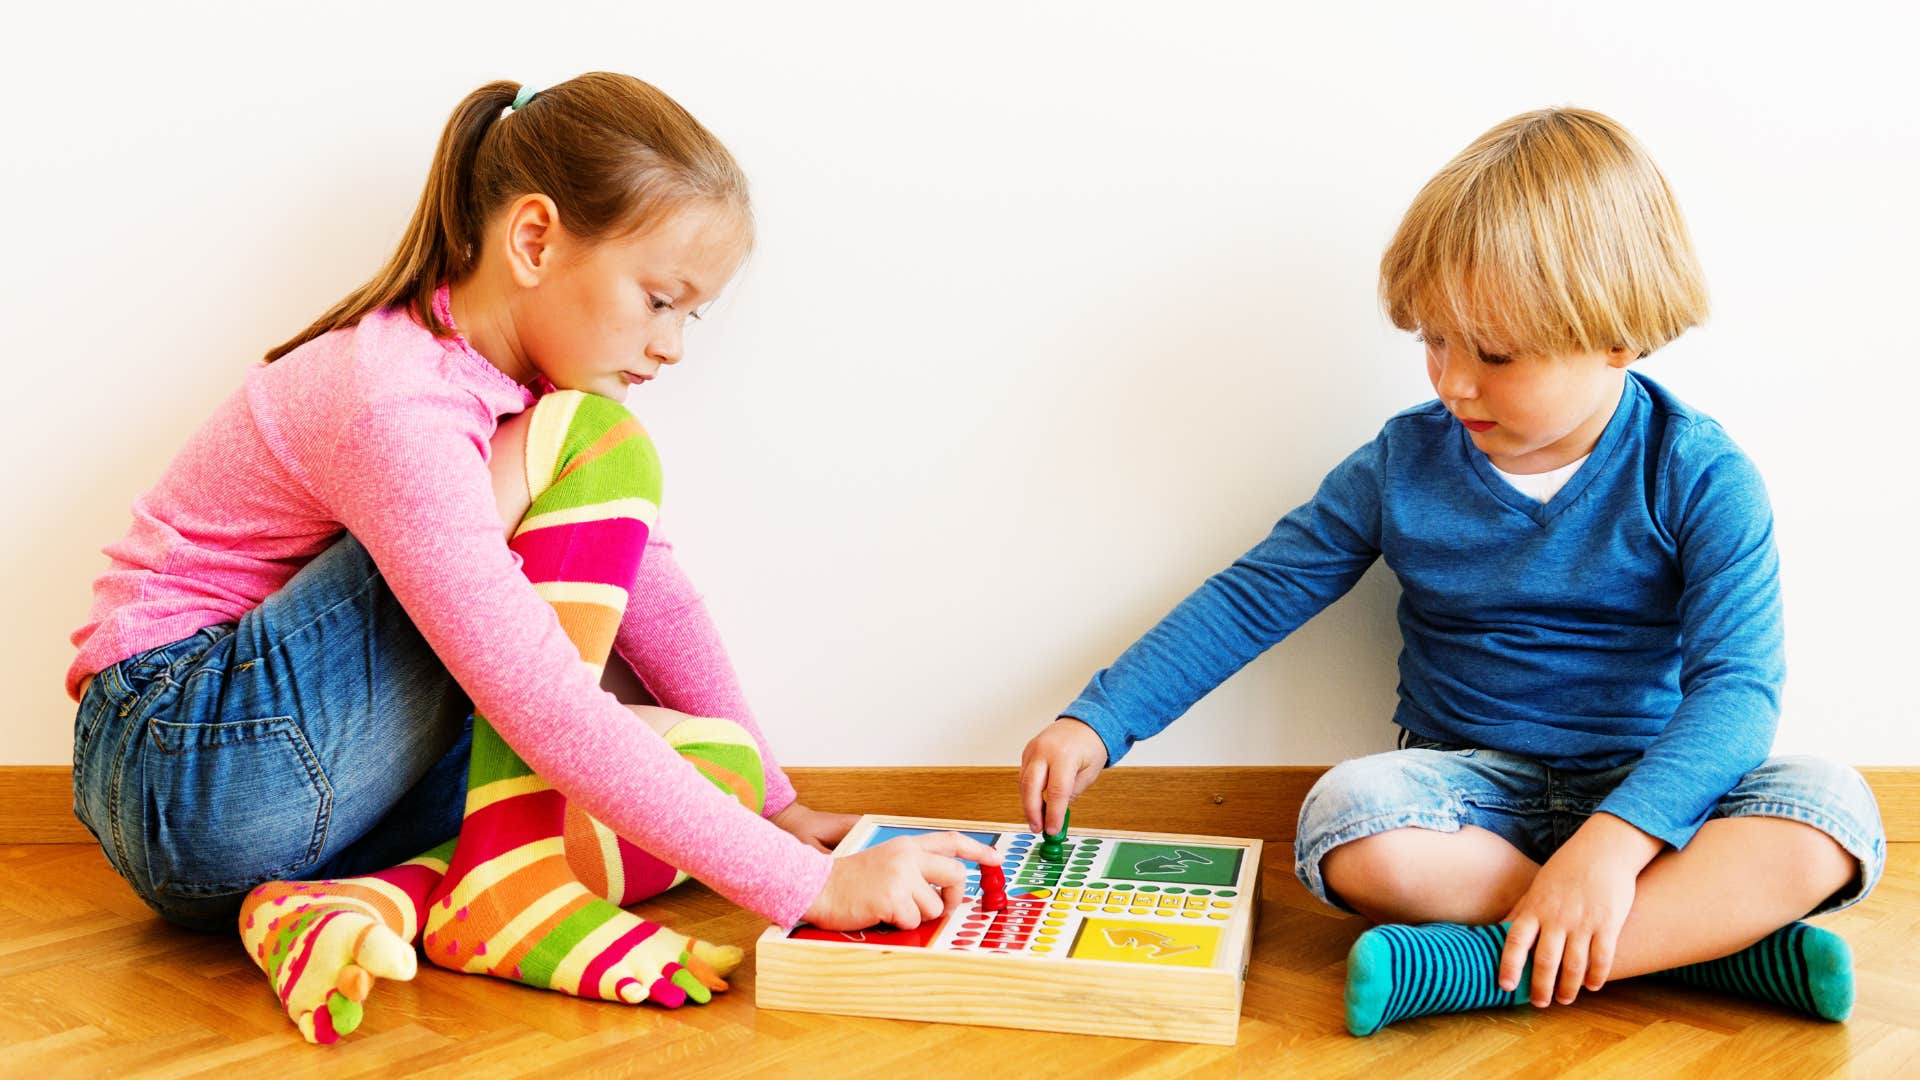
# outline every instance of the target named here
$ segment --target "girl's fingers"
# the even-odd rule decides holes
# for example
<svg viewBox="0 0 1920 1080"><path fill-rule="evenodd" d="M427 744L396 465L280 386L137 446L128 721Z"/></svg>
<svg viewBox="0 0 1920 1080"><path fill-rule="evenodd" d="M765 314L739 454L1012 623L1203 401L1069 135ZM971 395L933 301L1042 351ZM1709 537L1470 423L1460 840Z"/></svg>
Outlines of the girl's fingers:
<svg viewBox="0 0 1920 1080"><path fill-rule="evenodd" d="M923 921L941 918L945 911L945 903L940 893L932 885L922 882L911 890L913 897Z"/></svg>
<svg viewBox="0 0 1920 1080"><path fill-rule="evenodd" d="M1544 1008L1551 1002L1554 988L1566 942L1566 931L1553 929L1541 933L1535 949L1534 969L1531 982L1530 999L1536 1007Z"/></svg>
<svg viewBox="0 0 1920 1080"><path fill-rule="evenodd" d="M956 831L945 831L908 838L901 838L935 855L989 865L1000 865L1003 861L1003 856L993 848Z"/></svg>
<svg viewBox="0 0 1920 1080"><path fill-rule="evenodd" d="M923 920L922 910L917 898L910 887L907 891L891 898L889 905L890 910L883 921L890 923L896 927L909 930L917 928Z"/></svg>
<svg viewBox="0 0 1920 1080"><path fill-rule="evenodd" d="M1563 1005L1571 1004L1577 996L1587 972L1590 936L1583 932L1577 932L1569 937L1560 970L1556 1000Z"/></svg>
<svg viewBox="0 0 1920 1080"><path fill-rule="evenodd" d="M1523 975L1526 958L1537 934L1538 926L1537 921L1528 915L1512 920L1498 970L1499 986L1509 992L1517 987Z"/></svg>
<svg viewBox="0 0 1920 1080"><path fill-rule="evenodd" d="M953 858L928 853L921 856L919 868L919 877L926 883L943 888L959 888L964 886L968 873L965 864Z"/></svg>

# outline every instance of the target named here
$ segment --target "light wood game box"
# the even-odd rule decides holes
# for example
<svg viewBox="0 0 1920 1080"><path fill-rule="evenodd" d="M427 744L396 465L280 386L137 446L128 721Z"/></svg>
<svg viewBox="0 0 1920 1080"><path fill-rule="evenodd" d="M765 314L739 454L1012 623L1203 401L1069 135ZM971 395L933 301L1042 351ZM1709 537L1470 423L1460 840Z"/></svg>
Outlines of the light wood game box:
<svg viewBox="0 0 1920 1080"><path fill-rule="evenodd" d="M885 928L835 935L802 924L791 931L771 926L757 942L757 1005L761 1008L1231 1045L1235 1041L1259 898L1261 840L1198 835L1072 828L1067 839L1069 859L1055 864L1038 856L1039 839L1019 825L870 814L860 820L834 852L840 858L895 835L948 829L973 834L1008 857L1006 911L981 912L977 872L970 878L966 898L945 918L913 932Z"/></svg>

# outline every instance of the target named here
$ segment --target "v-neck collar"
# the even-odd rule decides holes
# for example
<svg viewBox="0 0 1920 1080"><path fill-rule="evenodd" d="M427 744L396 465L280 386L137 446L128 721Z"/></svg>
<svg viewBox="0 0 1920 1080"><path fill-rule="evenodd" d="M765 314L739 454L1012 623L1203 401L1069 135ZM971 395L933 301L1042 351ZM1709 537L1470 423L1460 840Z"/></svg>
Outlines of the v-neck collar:
<svg viewBox="0 0 1920 1080"><path fill-rule="evenodd" d="M1614 412L1585 462L1548 501L1543 503L1528 496L1503 479L1484 453L1474 446L1464 425L1457 424L1459 446L1490 495L1509 507L1544 527L1576 501L1588 485L1606 470L1607 462L1622 441L1631 415L1646 394L1635 375L1629 372Z"/></svg>

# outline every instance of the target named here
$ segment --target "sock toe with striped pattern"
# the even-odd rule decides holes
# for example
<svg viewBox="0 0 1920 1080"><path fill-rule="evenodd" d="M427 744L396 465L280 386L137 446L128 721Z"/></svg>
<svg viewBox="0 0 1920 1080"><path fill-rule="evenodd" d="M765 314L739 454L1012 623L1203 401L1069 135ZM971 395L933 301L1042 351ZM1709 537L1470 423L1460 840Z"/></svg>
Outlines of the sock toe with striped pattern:
<svg viewBox="0 0 1920 1080"><path fill-rule="evenodd" d="M1347 1026L1354 1036L1367 1036L1392 1023L1410 1017L1528 1003L1530 993L1525 979L1514 991L1502 991L1497 982L1499 960L1506 940L1506 925L1474 926L1432 924L1419 926L1381 925L1364 932L1350 949L1345 1000Z"/></svg>
<svg viewBox="0 0 1920 1080"><path fill-rule="evenodd" d="M1726 957L1660 972L1656 977L1681 982L1688 985L1767 1001L1830 1021L1846 1020L1854 1001L1854 981L1851 949L1845 940L1833 932L1798 921L1771 934L1754 945Z"/></svg>
<svg viewBox="0 0 1920 1080"><path fill-rule="evenodd" d="M440 848L390 869L362 877L309 882L275 881L254 888L243 902L239 920L242 943L265 974L288 1015L309 1043L331 1043L355 1030L364 1018L364 1002L377 978L406 981L418 970L414 946L429 892L440 880L454 845L451 840Z"/></svg>

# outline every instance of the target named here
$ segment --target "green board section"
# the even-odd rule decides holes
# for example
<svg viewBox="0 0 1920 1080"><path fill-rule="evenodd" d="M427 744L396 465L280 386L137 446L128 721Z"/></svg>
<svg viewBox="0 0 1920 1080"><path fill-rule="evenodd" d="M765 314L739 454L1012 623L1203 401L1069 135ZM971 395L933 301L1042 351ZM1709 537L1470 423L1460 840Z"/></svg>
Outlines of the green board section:
<svg viewBox="0 0 1920 1080"><path fill-rule="evenodd" d="M1121 841L1113 849L1111 861L1103 876L1161 883L1176 883L1184 885L1231 885L1236 882L1243 850L1196 844L1167 844Z"/></svg>

